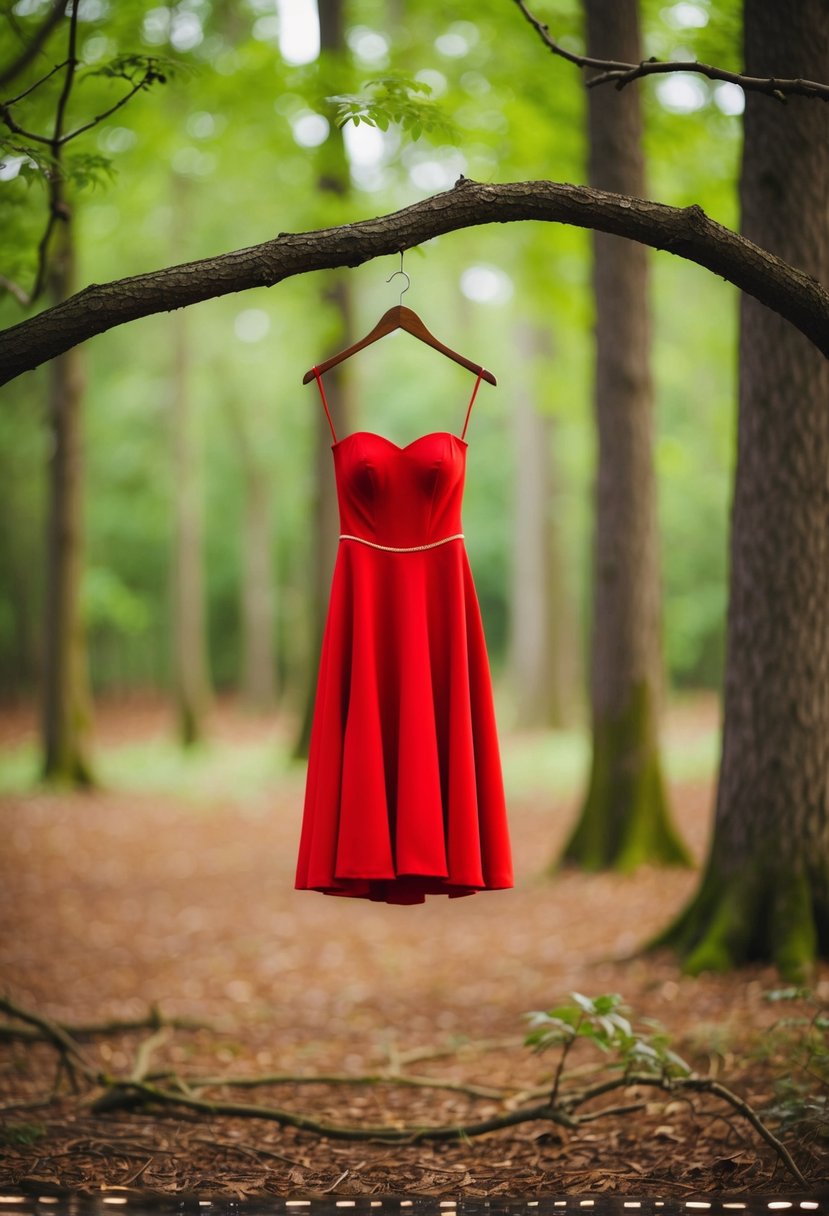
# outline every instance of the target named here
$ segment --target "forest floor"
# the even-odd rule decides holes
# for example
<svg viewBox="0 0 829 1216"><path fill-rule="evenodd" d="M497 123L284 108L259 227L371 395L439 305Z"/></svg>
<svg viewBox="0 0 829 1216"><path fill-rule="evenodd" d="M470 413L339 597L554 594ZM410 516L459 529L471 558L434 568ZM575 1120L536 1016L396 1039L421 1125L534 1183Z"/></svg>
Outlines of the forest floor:
<svg viewBox="0 0 829 1216"><path fill-rule="evenodd" d="M820 971L808 996L782 1002L768 999L781 984L773 970L757 966L732 975L683 976L670 955L637 955L637 948L677 913L697 881L694 871L645 869L632 876L545 873L575 815L584 745L556 743L553 736L505 737L504 756L516 872L515 890L396 908L293 890L304 768L289 762L290 724L249 716L230 701L214 709L210 744L185 758L172 746L168 711L159 703L136 701L99 709L96 760L104 785L94 792L50 792L33 786L35 721L33 709L0 711L0 789L0 989L17 1006L68 1026L144 1017L153 1004L167 1017L195 1019L202 1028L125 1031L83 1039L83 1051L95 1070L111 1075L174 1073L181 1078L288 1074L264 1089L192 1088L204 1098L263 1103L335 1124L407 1126L470 1123L505 1109L495 1090L503 1087L513 1110L534 1087L551 1085L557 1053L534 1054L523 1045L527 1012L565 1003L571 994L621 993L637 1024L649 1017L664 1025L675 1050L702 1076L715 1078L747 1100L786 1141L813 1191L829 1178L826 1125L781 1126L780 1105L801 1083L817 1092L818 1081L801 1072L804 1020L829 1001L829 972ZM336 1139L262 1120L175 1109L94 1109L85 1083L75 1094L64 1075L56 1085L55 1048L0 1033L0 1183L93 1188L116 1186L217 1195L515 1197L562 1193L687 1197L699 1193L804 1193L746 1121L713 1097L641 1089L608 1095L608 1104L638 1107L568 1128L537 1120L459 1142L394 1144ZM710 826L718 709L704 697L671 708L666 729L673 808L679 828L698 860L703 856ZM607 1073L607 1060L586 1040L574 1048L563 1084L579 1086ZM389 1072L458 1086L310 1083L306 1078L331 1074L357 1077Z"/></svg>

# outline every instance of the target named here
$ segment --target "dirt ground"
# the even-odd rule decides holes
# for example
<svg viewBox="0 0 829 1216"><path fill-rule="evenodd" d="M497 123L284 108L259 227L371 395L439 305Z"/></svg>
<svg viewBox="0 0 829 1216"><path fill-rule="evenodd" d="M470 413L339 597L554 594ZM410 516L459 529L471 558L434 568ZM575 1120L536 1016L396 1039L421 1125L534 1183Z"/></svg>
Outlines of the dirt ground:
<svg viewBox="0 0 829 1216"><path fill-rule="evenodd" d="M150 1068L188 1076L375 1074L386 1071L469 1086L519 1091L550 1084L557 1057L532 1054L523 1044L526 1012L559 1005L571 993L621 993L636 1019L657 1018L700 1075L716 1077L762 1112L772 1107L781 1077L794 1076L792 1049L800 1030L773 1029L780 1019L814 1012L804 1001L773 1003L766 994L781 985L774 971L759 966L728 976L683 977L671 956L636 956L636 949L678 910L695 884L694 872L644 870L631 877L544 873L571 824L576 802L525 789L509 798L517 884L515 890L400 908L293 890L304 775L301 767L233 796L171 798L151 788L73 793L34 791L0 798L0 990L17 1005L69 1026L145 1016L149 1007L206 1024L200 1029L170 1029L154 1047ZM489 1135L436 1145L339 1140L263 1121L176 1110L93 1110L85 1088L75 1095L64 1076L48 1102L57 1071L54 1048L0 1035L0 1182L124 1187L230 1195L431 1195L444 1197L570 1193L683 1196L706 1192L804 1193L747 1123L714 1099L643 1090L612 1095L612 1105L643 1104L635 1111L598 1118L572 1131L546 1122L524 1123ZM257 1090L200 1089L201 1096L263 1103L345 1125L454 1125L486 1118L505 1107L496 1097L423 1086L311 1084L295 1078ZM100 748L170 732L162 705L110 705L97 721ZM675 818L698 859L706 847L712 799L710 780L673 785ZM102 1073L130 1074L149 1029L84 1039L86 1056ZM216 709L212 729L225 740L276 739L283 728L224 704ZM829 1179L826 1142L801 1129L782 1133L813 1191ZM0 741L12 746L32 736L33 714L21 709L0 715ZM674 714L670 729L692 735L717 717L712 703ZM589 1044L578 1044L567 1083L585 1083L603 1062ZM829 972L817 975L814 990L829 1000Z"/></svg>

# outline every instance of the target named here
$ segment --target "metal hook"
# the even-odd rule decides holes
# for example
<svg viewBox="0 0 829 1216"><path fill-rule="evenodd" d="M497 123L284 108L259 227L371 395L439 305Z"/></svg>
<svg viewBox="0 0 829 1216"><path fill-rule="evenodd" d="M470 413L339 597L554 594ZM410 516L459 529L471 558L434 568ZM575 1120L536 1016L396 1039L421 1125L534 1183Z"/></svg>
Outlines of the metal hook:
<svg viewBox="0 0 829 1216"><path fill-rule="evenodd" d="M401 275L406 278L407 282L405 287L401 290L399 303L402 305L402 298L405 292L409 290L411 283L410 276L403 269L403 252L401 249L400 254L400 268L394 272L392 274L385 282L389 282L398 275Z"/></svg>

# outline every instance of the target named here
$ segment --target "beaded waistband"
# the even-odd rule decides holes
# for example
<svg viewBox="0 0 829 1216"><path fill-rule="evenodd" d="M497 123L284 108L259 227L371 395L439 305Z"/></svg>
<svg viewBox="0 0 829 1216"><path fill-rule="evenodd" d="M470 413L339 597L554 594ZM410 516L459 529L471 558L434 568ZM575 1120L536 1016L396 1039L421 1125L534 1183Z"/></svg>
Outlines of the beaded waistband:
<svg viewBox="0 0 829 1216"><path fill-rule="evenodd" d="M353 540L384 551L397 552L410 552L427 550L444 544L456 539L464 539L464 534L460 533L429 543L420 545L404 547L399 547L383 545L371 541L361 537L349 534L340 534L339 539Z"/></svg>

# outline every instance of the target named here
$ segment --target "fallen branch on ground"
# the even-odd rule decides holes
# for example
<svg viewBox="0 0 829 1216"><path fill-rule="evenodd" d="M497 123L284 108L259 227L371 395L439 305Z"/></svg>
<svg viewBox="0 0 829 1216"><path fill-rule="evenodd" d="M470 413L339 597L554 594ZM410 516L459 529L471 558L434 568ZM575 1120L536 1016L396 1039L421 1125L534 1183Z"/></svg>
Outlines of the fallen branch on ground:
<svg viewBox="0 0 829 1216"><path fill-rule="evenodd" d="M187 1110L211 1116L260 1119L332 1139L407 1144L464 1140L532 1122L551 1123L572 1130L601 1119L639 1111L645 1104L635 1096L636 1089L651 1088L677 1096L708 1095L720 1101L745 1120L772 1150L798 1184L806 1188L807 1182L786 1146L774 1135L750 1104L715 1079L676 1073L685 1064L655 1035L646 1036L633 1032L628 1021L618 1011L618 997L577 998L578 1004L533 1016L535 1027L525 1042L541 1051L556 1043L562 1050L552 1085L544 1087L545 1101L476 1120L443 1126L346 1125L273 1106L200 1097L197 1091L209 1088L245 1088L291 1084L381 1085L390 1087L425 1086L465 1092L470 1098L516 1102L515 1092L394 1074L349 1077L341 1074L313 1077L282 1074L254 1077L184 1077L172 1072L153 1074L165 1084L148 1079L151 1055L169 1037L169 1027L163 1024L138 1046L131 1074L115 1077L94 1069L65 1028L0 997L0 1010L37 1030L56 1049L63 1065L84 1077L93 1091L81 1100L88 1109L98 1114L118 1109L149 1110L160 1108ZM629 1066L615 1076L578 1090L568 1087L564 1064L577 1038L591 1037L596 1044L624 1051L626 1058L655 1069L651 1072L636 1072ZM634 1101L604 1108L582 1110L603 1096L619 1091L634 1095ZM718 1112L700 1111L707 1116L721 1117Z"/></svg>
<svg viewBox="0 0 829 1216"><path fill-rule="evenodd" d="M80 1024L50 1023L51 1026L58 1026L75 1041L94 1038L114 1036L141 1030L156 1030L166 1026L176 1030L201 1030L216 1031L211 1023L184 1017L169 1017L153 1004L145 1017L130 1019L116 1019L95 1023ZM0 1022L0 1040L11 1040L30 1041L49 1039L51 1035L39 1024L16 1024L12 1022ZM0 997L0 1011L21 1019L24 1013L6 999Z"/></svg>

